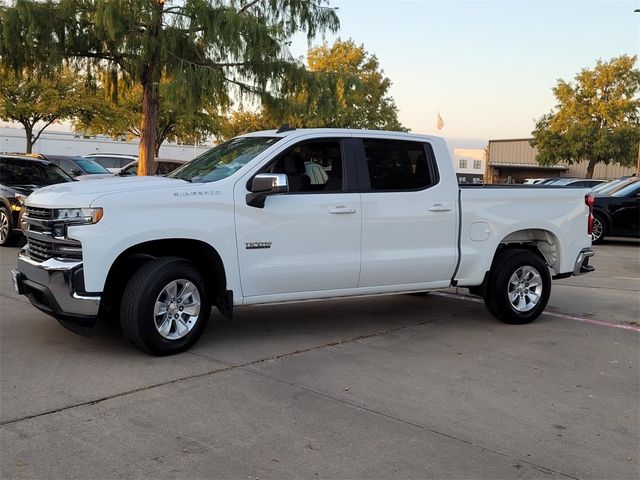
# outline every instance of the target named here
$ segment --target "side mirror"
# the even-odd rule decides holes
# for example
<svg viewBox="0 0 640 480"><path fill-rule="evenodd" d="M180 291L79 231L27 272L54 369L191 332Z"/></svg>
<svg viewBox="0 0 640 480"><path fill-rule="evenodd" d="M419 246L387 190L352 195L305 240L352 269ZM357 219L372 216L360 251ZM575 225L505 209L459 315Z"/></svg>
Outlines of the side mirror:
<svg viewBox="0 0 640 480"><path fill-rule="evenodd" d="M83 174L83 172L79 169L71 169L71 174L74 176L79 176Z"/></svg>
<svg viewBox="0 0 640 480"><path fill-rule="evenodd" d="M286 174L279 174L263 173L255 176L252 181L250 189L251 193L247 194L246 199L247 205L259 208L264 208L265 201L267 196L275 194L287 193L289 189L288 186L288 179Z"/></svg>

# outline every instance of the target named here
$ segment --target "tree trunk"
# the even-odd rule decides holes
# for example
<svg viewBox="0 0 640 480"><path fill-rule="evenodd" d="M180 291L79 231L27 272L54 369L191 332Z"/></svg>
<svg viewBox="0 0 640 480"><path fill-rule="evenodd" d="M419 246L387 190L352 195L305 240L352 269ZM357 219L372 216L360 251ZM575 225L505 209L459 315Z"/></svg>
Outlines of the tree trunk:
<svg viewBox="0 0 640 480"><path fill-rule="evenodd" d="M593 174L595 166L598 162L597 159L593 158L588 158L589 161L586 174L586 178L590 178L589 179L593 178Z"/></svg>
<svg viewBox="0 0 640 480"><path fill-rule="evenodd" d="M23 124L24 128L25 128L26 140L26 153L32 153L33 143L34 145L33 138L33 126L27 124Z"/></svg>
<svg viewBox="0 0 640 480"><path fill-rule="evenodd" d="M146 56L148 60L142 71L141 82L143 89L140 145L139 149L138 176L153 175L154 171L153 164L155 157L156 131L159 106L159 86L161 74L160 61L160 48L157 38L161 28L164 0L156 0L154 5L153 22L149 31L150 40L148 44L149 51Z"/></svg>
<svg viewBox="0 0 640 480"><path fill-rule="evenodd" d="M142 108L141 129L138 168L138 176L153 175L153 164L155 156L157 114L159 106L159 97L158 82L153 78L160 75L153 74L157 67L152 65L147 68L143 77L143 91Z"/></svg>

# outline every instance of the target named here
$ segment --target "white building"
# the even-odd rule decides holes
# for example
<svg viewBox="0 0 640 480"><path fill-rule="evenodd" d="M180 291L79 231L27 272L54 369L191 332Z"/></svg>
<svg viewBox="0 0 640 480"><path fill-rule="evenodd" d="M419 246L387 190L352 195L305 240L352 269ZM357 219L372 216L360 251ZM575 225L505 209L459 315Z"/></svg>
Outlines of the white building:
<svg viewBox="0 0 640 480"><path fill-rule="evenodd" d="M483 179L485 168L485 153L483 149L472 149L454 148L452 158L459 183L483 183Z"/></svg>
<svg viewBox="0 0 640 480"><path fill-rule="evenodd" d="M117 153L138 155L139 143L137 139L128 142L115 140L108 137L99 135L87 137L72 132L51 130L43 132L33 148L33 153L68 155L75 155L80 156L92 153ZM200 146L172 144L165 141L160 149L158 158L167 159L189 160L211 148L212 144ZM25 151L26 142L24 129L20 128L0 126L0 152L11 152L20 153Z"/></svg>

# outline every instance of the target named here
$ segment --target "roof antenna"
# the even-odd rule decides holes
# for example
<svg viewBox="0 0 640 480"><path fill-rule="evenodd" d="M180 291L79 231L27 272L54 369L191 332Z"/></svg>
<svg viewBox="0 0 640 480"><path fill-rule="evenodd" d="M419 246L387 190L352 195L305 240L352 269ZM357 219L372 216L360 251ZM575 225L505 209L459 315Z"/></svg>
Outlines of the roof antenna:
<svg viewBox="0 0 640 480"><path fill-rule="evenodd" d="M285 123L275 132L278 134L283 133L289 131L294 131L295 129L295 128L290 126L289 123Z"/></svg>

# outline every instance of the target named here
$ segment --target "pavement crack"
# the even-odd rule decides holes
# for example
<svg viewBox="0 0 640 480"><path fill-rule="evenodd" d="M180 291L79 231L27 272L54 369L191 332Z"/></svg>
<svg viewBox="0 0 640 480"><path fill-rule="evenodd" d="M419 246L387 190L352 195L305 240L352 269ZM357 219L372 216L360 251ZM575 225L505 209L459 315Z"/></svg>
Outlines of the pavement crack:
<svg viewBox="0 0 640 480"><path fill-rule="evenodd" d="M264 378L279 382L284 384L339 403L413 427L465 444L491 454L498 455L521 464L525 464L543 473L548 474L558 475L575 480L580 480L580 478L519 458L509 454L486 447L468 440L451 435L428 426L415 423L403 418L387 413L344 399L340 398L279 378L251 368L243 368L243 370ZM242 367L249 367L252 365L246 365Z"/></svg>
<svg viewBox="0 0 640 480"><path fill-rule="evenodd" d="M218 358L195 352L189 352L191 354L237 368L241 368L266 362L284 359L297 355L312 351L354 342L361 340L382 336L406 329L424 325L434 322L435 318L424 321L392 328L377 331L373 333L361 335L342 340L334 341L282 354L279 354L239 364L235 364L224 361Z"/></svg>
<svg viewBox="0 0 640 480"><path fill-rule="evenodd" d="M312 351L358 341L359 340L385 335L409 328L412 328L434 322L434 318L424 321L398 327L388 329L380 330L370 334L361 335L342 340L334 341L282 354L278 354L263 358L239 364L233 364L202 354L194 352L187 352L187 353L223 364L225 367L216 369L201 373L175 379L129 390L115 394L102 397L30 415L8 420L0 421L0 428L15 424L20 422L53 414L85 406L92 406L110 400L142 392L151 390L156 388L188 381L232 370L255 365L267 362L285 359Z"/></svg>
<svg viewBox="0 0 640 480"><path fill-rule="evenodd" d="M130 390L111 395L66 406L14 419L6 420L0 422L0 428L15 424L20 422L53 414L81 407L95 405L110 400L150 390L160 387L211 375L222 372L238 368L237 366L233 366L216 369L198 374L180 378Z"/></svg>
<svg viewBox="0 0 640 480"><path fill-rule="evenodd" d="M17 299L11 296L1 293L0 292L0 297L1 297L18 302L25 304L30 304L30 302L25 300L19 299Z"/></svg>

